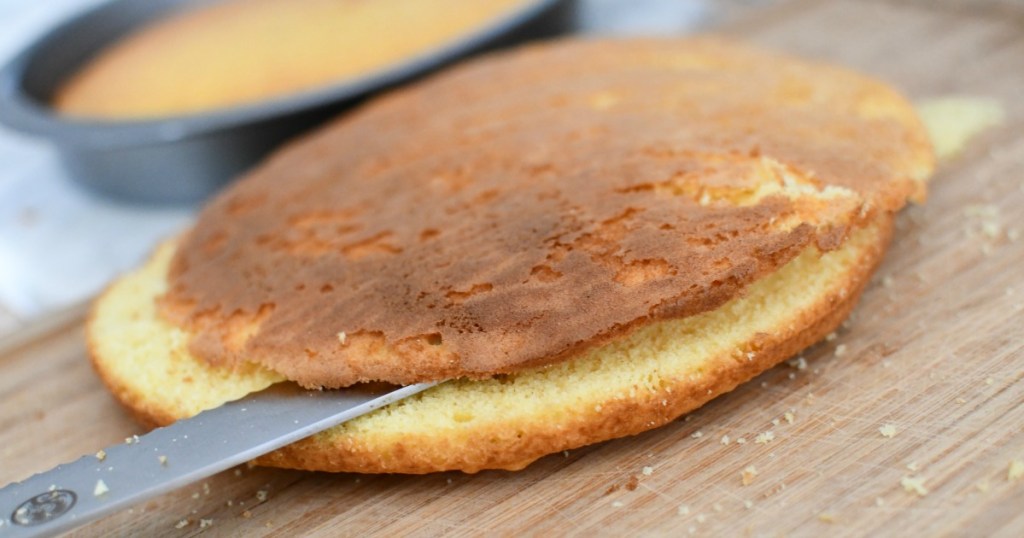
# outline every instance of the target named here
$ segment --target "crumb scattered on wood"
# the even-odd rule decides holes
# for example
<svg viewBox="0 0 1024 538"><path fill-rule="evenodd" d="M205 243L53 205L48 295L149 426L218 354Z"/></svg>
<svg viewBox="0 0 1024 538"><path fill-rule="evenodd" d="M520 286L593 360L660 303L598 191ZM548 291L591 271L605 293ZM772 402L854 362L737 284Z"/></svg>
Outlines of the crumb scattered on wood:
<svg viewBox="0 0 1024 538"><path fill-rule="evenodd" d="M767 444L775 439L774 433L770 430L758 434L755 439L755 444Z"/></svg>
<svg viewBox="0 0 1024 538"><path fill-rule="evenodd" d="M200 519L199 524L200 529L206 528L213 525L213 519Z"/></svg>
<svg viewBox="0 0 1024 538"><path fill-rule="evenodd" d="M881 435L886 438L893 438L897 433L897 429L895 425L891 423L887 423L878 428L878 430Z"/></svg>
<svg viewBox="0 0 1024 538"><path fill-rule="evenodd" d="M175 528L177 529L181 529L189 525L191 520L187 519L182 519L175 524Z"/></svg>
<svg viewBox="0 0 1024 538"><path fill-rule="evenodd" d="M998 100L989 97L963 96L952 95L927 99L917 103L917 110L925 126L939 160L947 160L960 153L970 140L985 130L1003 123L1006 115L1002 105Z"/></svg>
<svg viewBox="0 0 1024 538"><path fill-rule="evenodd" d="M691 512L690 511L689 507L685 505L680 505L677 509L677 514L680 515L687 515Z"/></svg>
<svg viewBox="0 0 1024 538"><path fill-rule="evenodd" d="M161 466L167 466L168 461L168 457L165 455L160 455L159 457L158 455L158 460Z"/></svg>
<svg viewBox="0 0 1024 538"><path fill-rule="evenodd" d="M819 514L818 519L823 522L831 524L836 522L836 518L833 514L826 512L822 512L824 513Z"/></svg>
<svg viewBox="0 0 1024 538"><path fill-rule="evenodd" d="M741 482L743 486L747 486L751 484L755 479L757 477L758 473L754 465L749 465L741 471Z"/></svg>
<svg viewBox="0 0 1024 538"><path fill-rule="evenodd" d="M95 455L96 459L100 461L104 461L106 458L106 452L103 450L99 450Z"/></svg>
<svg viewBox="0 0 1024 538"><path fill-rule="evenodd" d="M1021 479L1024 475L1024 461L1017 459L1013 459L1009 464L1007 472L1007 481L1016 481Z"/></svg>
<svg viewBox="0 0 1024 538"><path fill-rule="evenodd" d="M258 501L262 502L267 500L268 492L265 490L261 490L257 491L256 496Z"/></svg>
<svg viewBox="0 0 1024 538"><path fill-rule="evenodd" d="M847 346L844 344L840 344L838 345L837 345L834 351L834 356L838 358L839 357L841 357L845 355L847 350Z"/></svg>
<svg viewBox="0 0 1024 538"><path fill-rule="evenodd" d="M995 239L999 237L1002 233L1002 229L1001 225L997 222L993 221L983 221L981 224L981 231L983 235L990 239Z"/></svg>
<svg viewBox="0 0 1024 538"><path fill-rule="evenodd" d="M788 411L784 414L784 418L788 424L793 424L795 419L795 416L793 411Z"/></svg>
<svg viewBox="0 0 1024 538"><path fill-rule="evenodd" d="M653 473L653 467L649 466L646 466L642 468L642 474L645 476L651 476Z"/></svg>
<svg viewBox="0 0 1024 538"><path fill-rule="evenodd" d="M901 478L900 483L904 490L910 493L914 493L921 497L926 496L929 492L929 491L924 484L924 478L913 476L905 476Z"/></svg>
<svg viewBox="0 0 1024 538"><path fill-rule="evenodd" d="M723 445L729 445L731 441L729 435L723 435L721 438L720 443Z"/></svg>

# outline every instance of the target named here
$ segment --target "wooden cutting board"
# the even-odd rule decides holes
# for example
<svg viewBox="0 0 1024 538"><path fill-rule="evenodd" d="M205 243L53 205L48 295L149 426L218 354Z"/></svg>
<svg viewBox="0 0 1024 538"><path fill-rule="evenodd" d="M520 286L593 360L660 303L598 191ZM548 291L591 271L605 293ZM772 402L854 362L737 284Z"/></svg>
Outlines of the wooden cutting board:
<svg viewBox="0 0 1024 538"><path fill-rule="evenodd" d="M1024 240L1011 241L1024 229L1024 17L1024 12L994 4L978 13L931 4L808 0L784 3L729 26L726 31L769 46L850 65L893 82L916 99L952 94L993 97L1005 105L1007 121L971 142L961 155L942 164L927 205L905 210L891 250L848 327L805 353L806 369L783 364L679 421L646 434L544 458L522 472L445 473L426 476L366 476L239 468L85 527L80 535L418 535L822 535L1024 535L1024 479L1008 479L1010 462L1024 459ZM85 360L80 324L0 357L0 484L20 478L141 432L104 391ZM758 472L746 486L740 475L749 465ZM771 431L775 439L757 444L758 435ZM884 437L879 429L889 424L896 434Z"/></svg>

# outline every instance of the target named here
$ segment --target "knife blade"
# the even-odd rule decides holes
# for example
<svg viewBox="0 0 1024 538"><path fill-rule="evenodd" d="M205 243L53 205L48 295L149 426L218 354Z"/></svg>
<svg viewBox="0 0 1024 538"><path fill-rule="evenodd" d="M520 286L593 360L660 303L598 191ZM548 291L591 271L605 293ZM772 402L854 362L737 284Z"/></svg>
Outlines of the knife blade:
<svg viewBox="0 0 1024 538"><path fill-rule="evenodd" d="M392 390L351 388L339 390L308 391L291 384L281 384L139 436L128 438L125 443L109 447L94 455L85 456L0 489L0 536L14 538L50 536L70 529L141 501L186 485L427 389L437 383L421 383Z"/></svg>

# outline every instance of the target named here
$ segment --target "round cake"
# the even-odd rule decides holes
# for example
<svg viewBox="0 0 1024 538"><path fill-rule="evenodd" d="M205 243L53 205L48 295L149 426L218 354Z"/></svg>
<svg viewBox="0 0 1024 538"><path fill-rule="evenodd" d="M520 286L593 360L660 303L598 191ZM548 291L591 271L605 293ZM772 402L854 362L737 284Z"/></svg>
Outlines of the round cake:
<svg viewBox="0 0 1024 538"><path fill-rule="evenodd" d="M54 99L54 109L65 115L111 119L138 119L197 113L215 109L243 105L324 87L339 81L365 76L412 59L468 35L522 5L524 0L224 0L186 9L149 24L100 51L61 86Z"/></svg>
<svg viewBox="0 0 1024 538"><path fill-rule="evenodd" d="M94 365L115 395L147 424L165 424L283 381L311 388L337 388L365 382L444 384L266 456L261 464L331 471L420 473L445 470L516 469L550 453L640 432L667 423L824 337L846 317L885 250L894 214L911 198L922 199L933 164L925 132L907 102L886 85L854 73L710 38L651 40L562 40L479 59L379 99L282 150L210 203L188 234L160 248L144 268L113 285L95 305L88 332Z"/></svg>

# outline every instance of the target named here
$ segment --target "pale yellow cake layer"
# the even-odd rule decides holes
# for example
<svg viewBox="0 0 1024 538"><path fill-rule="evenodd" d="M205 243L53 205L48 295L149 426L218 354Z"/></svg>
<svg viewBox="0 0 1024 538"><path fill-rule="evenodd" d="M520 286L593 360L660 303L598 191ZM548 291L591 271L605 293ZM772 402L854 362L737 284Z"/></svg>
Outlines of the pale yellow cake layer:
<svg viewBox="0 0 1024 538"><path fill-rule="evenodd" d="M853 232L840 248L822 255L813 245L776 272L754 283L739 297L710 312L686 318L656 322L554 366L491 379L451 381L269 455L261 463L278 466L333 471L418 473L454 469L472 472L487 468L517 469L544 455L646 430L672 420L777 363L824 336L844 320L888 242L891 215L882 215L872 224ZM281 381L281 377L261 367L248 366L238 371L215 369L189 355L184 333L158 318L153 303L164 291L166 269L175 247L164 245L144 268L114 284L96 304L88 333L95 367L116 396L139 417L150 424L166 424Z"/></svg>

